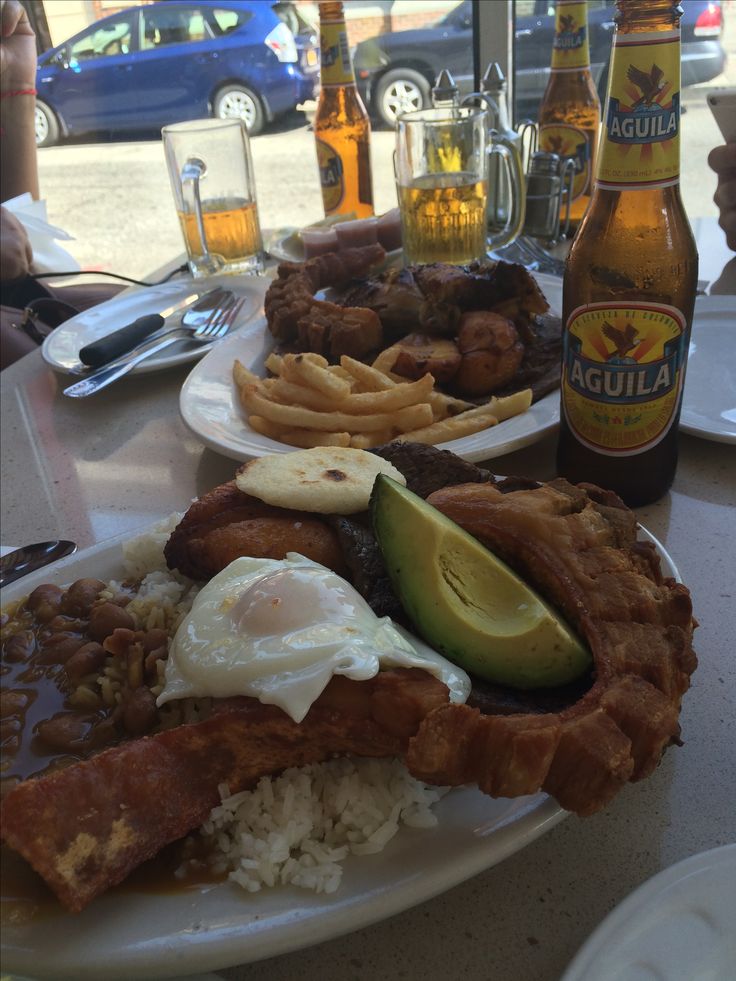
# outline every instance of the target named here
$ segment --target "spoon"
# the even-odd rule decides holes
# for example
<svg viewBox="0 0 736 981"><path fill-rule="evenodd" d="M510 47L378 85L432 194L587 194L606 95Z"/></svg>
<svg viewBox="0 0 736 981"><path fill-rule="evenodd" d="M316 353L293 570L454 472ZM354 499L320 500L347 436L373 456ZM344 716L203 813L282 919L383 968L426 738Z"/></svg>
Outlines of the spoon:
<svg viewBox="0 0 736 981"><path fill-rule="evenodd" d="M77 548L76 543L65 540L54 540L45 542L27 545L10 552L0 558L0 586L6 586L26 575L46 565L75 552Z"/></svg>

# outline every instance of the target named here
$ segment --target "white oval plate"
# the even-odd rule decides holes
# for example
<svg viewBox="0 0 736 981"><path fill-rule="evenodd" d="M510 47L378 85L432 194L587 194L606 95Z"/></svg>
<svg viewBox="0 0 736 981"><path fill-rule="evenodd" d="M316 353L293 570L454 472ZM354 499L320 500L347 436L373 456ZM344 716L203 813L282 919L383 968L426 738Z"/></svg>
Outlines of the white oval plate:
<svg viewBox="0 0 736 981"><path fill-rule="evenodd" d="M236 331L262 309L263 297L270 281L267 277L222 275L196 279L190 276L180 277L158 285L127 290L109 300L80 313L60 325L47 336L42 346L42 356L51 367L60 372L76 374L80 364L78 355L81 348L131 323L141 316L158 312L194 293L203 293L218 285L231 288L246 300L232 329ZM216 344L191 344L185 337L180 343L174 344L134 368L131 373L146 373L194 361L200 358Z"/></svg>
<svg viewBox="0 0 736 981"><path fill-rule="evenodd" d="M448 793L436 806L438 827L422 830L404 828L379 855L346 860L341 888L329 897L290 887L250 894L229 883L168 893L135 892L132 888L111 890L78 915L66 913L61 908L27 924L2 924L2 971L39 978L66 976L85 981L149 979L212 970L293 951L345 934L396 914L441 893L525 847L563 819L567 814L545 793L517 799L491 799L475 789L461 788ZM21 599L40 583L64 584L86 576L104 579L121 578L124 536L83 551L29 575L2 591L2 605Z"/></svg>
<svg viewBox="0 0 736 981"><path fill-rule="evenodd" d="M203 358L186 379L180 395L180 412L187 426L209 448L237 461L244 461L258 456L291 452L294 447L278 442L253 431L248 424L232 379L232 366L236 358L257 375L265 376L264 363L274 344L262 317L248 325L235 336L223 340ZM486 460L520 449L539 440L559 424L559 391L553 391L536 403L526 412L476 434L443 443L442 447L471 462ZM559 315L561 308L561 280L553 276L534 274L554 313Z"/></svg>
<svg viewBox="0 0 736 981"><path fill-rule="evenodd" d="M732 981L736 962L736 844L730 844L688 858L657 874L634 891L598 927L572 961L561 981L644 981L648 979L666 979L670 981Z"/></svg>
<svg viewBox="0 0 736 981"><path fill-rule="evenodd" d="M680 427L684 432L710 440L732 444L736 443L736 347L733 343L733 331L736 324L736 296L709 295L697 297L695 304L680 422Z"/></svg>

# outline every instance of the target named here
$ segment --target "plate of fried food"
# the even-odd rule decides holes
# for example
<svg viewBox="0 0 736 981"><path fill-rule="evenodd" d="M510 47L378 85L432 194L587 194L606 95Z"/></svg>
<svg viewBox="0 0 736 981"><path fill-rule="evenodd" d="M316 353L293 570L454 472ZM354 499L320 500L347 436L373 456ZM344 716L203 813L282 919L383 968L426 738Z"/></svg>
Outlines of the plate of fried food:
<svg viewBox="0 0 736 981"><path fill-rule="evenodd" d="M470 461L488 459L533 443L559 424L559 394L561 281L506 262L477 263L466 268L442 264L380 270L386 253L378 244L321 255L302 263L282 262L265 296L264 315L211 351L193 370L181 390L180 411L188 427L210 448L240 462L265 453L286 453L294 448L328 445L367 449L396 439L440 445Z"/></svg>
<svg viewBox="0 0 736 981"><path fill-rule="evenodd" d="M695 667L689 594L667 556L612 493L571 484L500 478L427 444L395 443L376 449L318 448L250 460L227 482L137 539L102 544L26 577L3 592L3 711L14 727L3 771L3 969L36 977L149 978L214 969L294 950L358 929L433 897L529 844L572 811L583 816L602 810L630 781L648 777L677 735L680 701Z"/></svg>

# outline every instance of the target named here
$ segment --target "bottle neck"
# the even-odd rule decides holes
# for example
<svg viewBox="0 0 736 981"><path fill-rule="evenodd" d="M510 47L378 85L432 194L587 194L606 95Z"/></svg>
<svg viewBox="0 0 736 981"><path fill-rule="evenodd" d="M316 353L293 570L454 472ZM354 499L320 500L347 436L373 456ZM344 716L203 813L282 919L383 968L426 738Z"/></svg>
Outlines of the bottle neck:
<svg viewBox="0 0 736 981"><path fill-rule="evenodd" d="M551 72L578 71L590 68L590 59L587 16L587 3L582 0L557 0L556 9L555 32L553 43L551 66Z"/></svg>
<svg viewBox="0 0 736 981"><path fill-rule="evenodd" d="M647 190L677 185L679 181L680 155L680 34L679 20L665 28L626 30L618 28L614 36L605 111L601 133L596 180L596 186L608 190Z"/></svg>
<svg viewBox="0 0 736 981"><path fill-rule="evenodd" d="M320 85L325 86L333 86L354 84L354 74L349 47L342 3L338 2L320 3L320 36L321 70Z"/></svg>

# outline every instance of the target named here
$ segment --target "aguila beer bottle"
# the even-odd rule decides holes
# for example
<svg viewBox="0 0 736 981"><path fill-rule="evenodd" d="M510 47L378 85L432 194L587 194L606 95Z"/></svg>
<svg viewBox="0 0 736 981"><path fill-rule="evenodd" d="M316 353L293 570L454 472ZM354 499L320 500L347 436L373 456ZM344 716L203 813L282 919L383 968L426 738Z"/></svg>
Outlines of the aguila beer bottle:
<svg viewBox="0 0 736 981"><path fill-rule="evenodd" d="M617 0L617 28L614 36L605 113L592 200L568 255L563 286L563 352L558 470L573 481L589 481L617 492L631 507L658 500L672 484L677 463L678 427L697 277L698 257L679 191L680 87L680 7L672 0Z"/></svg>
<svg viewBox="0 0 736 981"><path fill-rule="evenodd" d="M555 30L549 79L539 110L539 149L574 160L575 167L570 206L570 227L573 231L577 229L590 201L601 115L600 101L591 75L586 2L579 0L557 0ZM565 217L568 202L564 199L561 218Z"/></svg>
<svg viewBox="0 0 736 981"><path fill-rule="evenodd" d="M357 218L373 216L373 197L370 152L370 121L356 88L345 23L343 3L330 1L319 3L320 18L321 79L319 99L314 124L319 171L325 215L354 213Z"/></svg>

